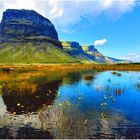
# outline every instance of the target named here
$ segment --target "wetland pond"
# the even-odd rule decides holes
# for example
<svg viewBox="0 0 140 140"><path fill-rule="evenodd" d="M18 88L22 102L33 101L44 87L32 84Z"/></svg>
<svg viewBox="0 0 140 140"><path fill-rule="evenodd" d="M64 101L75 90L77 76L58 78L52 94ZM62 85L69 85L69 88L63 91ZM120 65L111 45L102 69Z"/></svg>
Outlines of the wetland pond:
<svg viewBox="0 0 140 140"><path fill-rule="evenodd" d="M36 72L1 72L0 73L0 138L63 138L140 138L140 72L126 72L108 71L102 72L88 71L63 74L60 72L47 72L43 74Z"/></svg>

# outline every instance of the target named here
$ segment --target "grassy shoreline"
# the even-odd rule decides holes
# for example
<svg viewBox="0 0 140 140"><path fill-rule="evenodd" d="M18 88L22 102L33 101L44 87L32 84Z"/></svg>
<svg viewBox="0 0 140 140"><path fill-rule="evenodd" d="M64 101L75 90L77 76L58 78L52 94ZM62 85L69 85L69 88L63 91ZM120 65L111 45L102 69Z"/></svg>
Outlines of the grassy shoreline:
<svg viewBox="0 0 140 140"><path fill-rule="evenodd" d="M14 70L16 71L20 70L19 71L23 70L24 71L33 70L37 70L42 71L40 70L51 71L58 71L62 72L69 71L71 72L76 71L91 70L104 71L109 70L126 71L140 71L140 64L81 64L77 63L79 64L0 64L0 70L3 71L10 70L8 71L12 70L10 71Z"/></svg>

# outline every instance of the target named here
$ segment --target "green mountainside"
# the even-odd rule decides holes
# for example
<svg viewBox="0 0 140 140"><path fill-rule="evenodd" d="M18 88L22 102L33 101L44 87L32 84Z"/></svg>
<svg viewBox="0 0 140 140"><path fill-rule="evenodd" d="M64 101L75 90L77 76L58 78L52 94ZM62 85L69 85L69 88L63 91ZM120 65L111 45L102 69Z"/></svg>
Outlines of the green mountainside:
<svg viewBox="0 0 140 140"><path fill-rule="evenodd" d="M2 46L0 49L0 63L73 63L77 62L77 60L69 55L60 48L59 48L54 45L50 43L42 43L38 45L37 45L33 43L14 43L10 44L6 43L4 44L2 44Z"/></svg>
<svg viewBox="0 0 140 140"><path fill-rule="evenodd" d="M41 63L45 64L52 63L113 63L124 62L121 60L107 57L100 53L93 45L89 46L82 46L77 42L63 41L59 42L58 34L54 26L49 19L46 18L41 15L35 11L33 10L23 10L7 9L3 14L2 20L0 24L0 63L12 64L17 63L29 64L36 63Z"/></svg>

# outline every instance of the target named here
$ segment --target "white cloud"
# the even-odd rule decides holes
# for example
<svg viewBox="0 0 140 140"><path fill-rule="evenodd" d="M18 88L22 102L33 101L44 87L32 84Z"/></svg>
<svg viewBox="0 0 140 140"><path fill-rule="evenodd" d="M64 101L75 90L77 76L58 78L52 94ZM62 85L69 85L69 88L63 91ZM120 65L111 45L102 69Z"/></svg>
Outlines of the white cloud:
<svg viewBox="0 0 140 140"><path fill-rule="evenodd" d="M129 54L120 58L121 59L134 61L132 62L140 62L140 53L129 53Z"/></svg>
<svg viewBox="0 0 140 140"><path fill-rule="evenodd" d="M55 23L55 25L63 26L68 26L76 23L80 21L82 16L83 17L89 18L91 19L99 15L103 14L108 17L110 18L114 18L120 17L123 13L131 11L136 5L136 0L92 0L88 1L84 0L0 0L0 9L1 15L4 10L9 8L20 9L33 9L48 18Z"/></svg>
<svg viewBox="0 0 140 140"><path fill-rule="evenodd" d="M107 43L107 39L102 39L94 41L94 45L96 46L100 46L106 44Z"/></svg>

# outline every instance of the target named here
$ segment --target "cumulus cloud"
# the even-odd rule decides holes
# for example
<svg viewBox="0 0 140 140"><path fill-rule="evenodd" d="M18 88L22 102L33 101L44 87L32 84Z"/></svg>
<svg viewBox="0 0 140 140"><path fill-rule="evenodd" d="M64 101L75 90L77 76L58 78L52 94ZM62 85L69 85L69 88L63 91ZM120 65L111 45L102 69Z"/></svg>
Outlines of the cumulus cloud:
<svg viewBox="0 0 140 140"><path fill-rule="evenodd" d="M123 13L128 12L133 10L133 9L137 4L136 0L92 0L88 1L84 0L0 0L0 9L1 15L4 10L9 8L20 9L33 9L40 13L41 14L47 17L57 25L62 26L68 26L76 23L80 21L82 16L83 17L89 18L91 19L96 17L99 15L103 14L108 17L110 18L114 18L120 17Z"/></svg>
<svg viewBox="0 0 140 140"><path fill-rule="evenodd" d="M107 39L102 39L94 41L94 45L96 46L100 46L106 44L107 43Z"/></svg>
<svg viewBox="0 0 140 140"><path fill-rule="evenodd" d="M130 53L127 55L120 58L121 59L127 60L131 60L133 62L140 62L140 53L137 53L133 52L135 53Z"/></svg>

